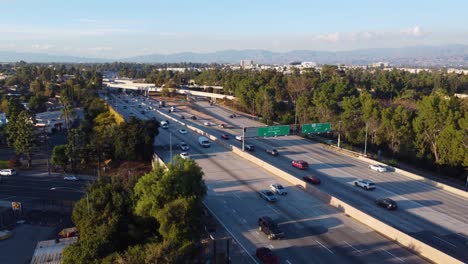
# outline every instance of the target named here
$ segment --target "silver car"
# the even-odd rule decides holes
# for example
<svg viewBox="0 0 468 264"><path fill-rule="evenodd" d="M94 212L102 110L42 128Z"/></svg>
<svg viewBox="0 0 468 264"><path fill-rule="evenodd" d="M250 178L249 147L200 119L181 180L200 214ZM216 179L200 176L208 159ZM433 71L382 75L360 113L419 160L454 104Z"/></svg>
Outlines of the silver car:
<svg viewBox="0 0 468 264"><path fill-rule="evenodd" d="M259 191L259 196L269 202L273 202L277 201L277 199L276 195L272 192L268 190L263 190Z"/></svg>

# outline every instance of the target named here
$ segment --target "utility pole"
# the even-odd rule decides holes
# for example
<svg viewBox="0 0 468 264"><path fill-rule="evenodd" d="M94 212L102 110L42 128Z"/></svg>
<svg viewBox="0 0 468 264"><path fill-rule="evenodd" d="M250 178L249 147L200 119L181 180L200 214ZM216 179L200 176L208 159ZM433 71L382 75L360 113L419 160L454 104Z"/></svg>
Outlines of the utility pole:
<svg viewBox="0 0 468 264"><path fill-rule="evenodd" d="M340 134L341 126L341 121L339 121L338 130L338 134L339 132L338 136L338 140L337 147L340 148L340 138L341 132Z"/></svg>
<svg viewBox="0 0 468 264"><path fill-rule="evenodd" d="M171 164L173 164L173 158L172 143L172 134L173 133L169 132L170 138L170 154Z"/></svg>
<svg viewBox="0 0 468 264"><path fill-rule="evenodd" d="M245 132L246 128L244 127L243 126L242 133L242 151L245 151Z"/></svg>
<svg viewBox="0 0 468 264"><path fill-rule="evenodd" d="M364 156L367 156L367 146L368 130L368 123L366 120L366 124L365 137L365 141L364 152Z"/></svg>

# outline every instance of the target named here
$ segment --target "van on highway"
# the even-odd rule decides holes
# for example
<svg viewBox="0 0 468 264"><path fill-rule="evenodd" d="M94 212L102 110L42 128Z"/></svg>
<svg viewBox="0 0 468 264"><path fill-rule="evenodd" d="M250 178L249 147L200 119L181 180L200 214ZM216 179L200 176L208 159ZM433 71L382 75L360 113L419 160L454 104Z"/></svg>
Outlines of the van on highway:
<svg viewBox="0 0 468 264"><path fill-rule="evenodd" d="M200 136L198 139L199 144L203 147L208 148L206 147L210 147L210 141L208 140L209 139L203 136Z"/></svg>
<svg viewBox="0 0 468 264"><path fill-rule="evenodd" d="M168 127L168 122L166 121L161 121L160 124L163 129L167 129Z"/></svg>

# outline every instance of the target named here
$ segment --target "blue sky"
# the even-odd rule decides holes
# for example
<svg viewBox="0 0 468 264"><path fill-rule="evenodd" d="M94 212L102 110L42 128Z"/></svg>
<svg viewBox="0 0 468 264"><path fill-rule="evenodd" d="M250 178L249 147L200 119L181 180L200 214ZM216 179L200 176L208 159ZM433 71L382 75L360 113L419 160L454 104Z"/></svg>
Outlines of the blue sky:
<svg viewBox="0 0 468 264"><path fill-rule="evenodd" d="M96 57L117 58L154 53L170 53L187 51L206 52L228 49L263 49L277 51L285 51L297 49L324 50L343 50L421 45L468 44L468 1L458 0L433 1L407 0L352 0L346 1L330 0L326 1L302 0L216 0L129 1L49 0L0 0L0 50L8 50Z"/></svg>

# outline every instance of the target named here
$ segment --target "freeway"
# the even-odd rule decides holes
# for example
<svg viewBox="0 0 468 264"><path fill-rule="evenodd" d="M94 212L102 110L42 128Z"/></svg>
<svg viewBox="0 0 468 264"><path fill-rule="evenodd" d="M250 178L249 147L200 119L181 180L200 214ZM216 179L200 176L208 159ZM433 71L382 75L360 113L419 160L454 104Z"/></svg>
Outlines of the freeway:
<svg viewBox="0 0 468 264"><path fill-rule="evenodd" d="M290 136L286 137L266 138L247 138L247 142L256 146L257 150L254 155L277 167L298 177L313 174L320 176L323 183L320 188L328 193L337 197L387 223L463 261L468 263L468 219L466 215L468 211L468 201L464 198L432 186L421 181L417 181L400 174L392 172L380 173L368 170L367 163L333 151L328 148L297 136ZM216 106L211 106L208 102L200 101L195 103L195 108L207 114L213 123L223 123L228 125L229 129L220 129L213 127L207 127L204 129L216 135L223 133L233 135L241 135L242 127L265 126L255 120L243 117L229 118L232 113ZM377 207L372 202L379 197L390 197L399 204L399 210L392 212L388 212ZM376 191L366 191L354 187L351 182L358 178L365 178L376 182L377 186ZM301 159L309 162L310 168L306 171L301 171L291 167L291 160ZM265 148L276 147L281 154L277 157L273 157L265 153ZM229 142L240 147L240 142Z"/></svg>
<svg viewBox="0 0 468 264"><path fill-rule="evenodd" d="M207 205L227 228L234 238L244 247L246 254L254 252L256 247L265 246L270 247L286 263L398 263L402 262L417 263L425 262L414 254L374 232L369 228L348 217L334 208L327 205L298 188L273 176L266 171L228 151L224 148L215 143L209 148L200 148L197 142L198 135L190 131L186 134L181 134L177 131L183 126L171 122L168 129L160 129L160 133L157 138L157 146L158 152L166 161L170 161L171 156L167 148L159 148L167 145L171 140L174 145L181 141L185 141L190 147L189 154L202 167L205 174L204 178L208 188L208 194L205 200ZM152 111L142 114L138 105L151 108L154 103L146 99L128 97L124 99L120 96L114 96L110 103L126 116L134 115L139 118L146 119L155 117L159 120L165 119ZM270 241L257 230L257 218L263 215L270 216L278 221L279 225L286 234L286 239ZM288 190L289 194L274 204L270 204L260 198L257 193L260 189L266 189L270 184L277 182L283 184ZM177 155L180 151L174 147L173 154Z"/></svg>

